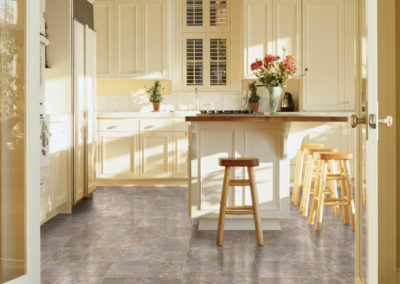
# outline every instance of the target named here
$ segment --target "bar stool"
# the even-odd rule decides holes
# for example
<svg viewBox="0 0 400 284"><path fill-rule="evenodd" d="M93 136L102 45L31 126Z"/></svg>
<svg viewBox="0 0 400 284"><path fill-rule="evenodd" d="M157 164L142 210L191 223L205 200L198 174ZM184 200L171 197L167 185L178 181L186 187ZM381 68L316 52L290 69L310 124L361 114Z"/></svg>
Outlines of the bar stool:
<svg viewBox="0 0 400 284"><path fill-rule="evenodd" d="M296 166L295 171L294 184L292 198L292 202L296 207L299 203L300 187L304 185L302 183L303 169L305 164L304 157L304 149L309 148L321 148L325 146L322 144L302 144L300 149L297 151L296 160Z"/></svg>
<svg viewBox="0 0 400 284"><path fill-rule="evenodd" d="M309 199L310 195L314 195L314 190L315 184L319 182L318 178L320 178L318 174L313 178L314 173L317 173L318 169L318 162L313 159L313 154L317 152L337 152L337 148L329 148L324 147L320 148L306 148L303 150L304 156L306 159L305 166L305 170L303 182L303 188L301 201L299 210L302 214L302 216L308 216ZM332 180L329 183L329 189L325 189L325 194L328 195L332 198L337 198L337 190L336 181ZM339 210L338 206L332 206L335 216L339 216ZM332 162L328 160L328 173L332 173Z"/></svg>
<svg viewBox="0 0 400 284"><path fill-rule="evenodd" d="M314 153L313 158L318 161L318 169L319 181L316 185L314 191L314 197L311 205L308 224L314 224L315 218L316 215L316 230L320 230L322 225L323 211L324 205L338 206L342 206L343 210L343 214L344 224L348 224L349 220L349 209L350 211L350 219L352 228L354 231L354 214L355 210L352 189L350 185L349 169L350 167L349 162L354 156L350 153ZM327 182L333 180L340 181L341 187L341 198L332 198L326 201L325 198L324 189ZM336 174L327 172L328 165L328 161L337 162L339 166L339 173Z"/></svg>
<svg viewBox="0 0 400 284"><path fill-rule="evenodd" d="M216 244L220 246L223 242L223 238L225 219L225 214L236 215L253 215L258 245L263 247L264 243L263 234L261 227L261 224L259 210L258 198L253 168L259 165L259 158L219 158L219 165L225 167L225 171L223 184L220 203L220 208L218 224L217 239ZM227 206L228 190L229 186L250 186L252 206ZM230 180L231 167L247 167L248 175L249 179Z"/></svg>

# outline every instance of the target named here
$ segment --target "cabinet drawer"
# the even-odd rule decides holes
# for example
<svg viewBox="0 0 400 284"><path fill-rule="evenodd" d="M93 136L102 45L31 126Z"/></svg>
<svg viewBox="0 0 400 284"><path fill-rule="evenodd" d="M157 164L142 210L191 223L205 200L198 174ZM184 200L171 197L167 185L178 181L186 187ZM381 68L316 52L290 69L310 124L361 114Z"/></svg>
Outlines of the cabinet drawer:
<svg viewBox="0 0 400 284"><path fill-rule="evenodd" d="M108 131L106 132L112 131L116 131L135 132L139 131L139 120L135 119L101 119L103 120L99 120L99 131Z"/></svg>
<svg viewBox="0 0 400 284"><path fill-rule="evenodd" d="M188 126L189 128L190 123L185 121L184 119L174 119L174 125L173 127L174 131L188 131Z"/></svg>
<svg viewBox="0 0 400 284"><path fill-rule="evenodd" d="M172 131L173 129L173 123L171 119L165 118L167 119L141 119L140 122L140 131L146 132L149 131Z"/></svg>

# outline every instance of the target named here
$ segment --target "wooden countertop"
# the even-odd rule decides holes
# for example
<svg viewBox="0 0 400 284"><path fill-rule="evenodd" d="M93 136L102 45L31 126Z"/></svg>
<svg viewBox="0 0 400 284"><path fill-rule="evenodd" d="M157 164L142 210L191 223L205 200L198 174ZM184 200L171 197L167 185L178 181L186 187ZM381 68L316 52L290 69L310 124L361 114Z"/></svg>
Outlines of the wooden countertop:
<svg viewBox="0 0 400 284"><path fill-rule="evenodd" d="M304 113L278 113L277 115L263 114L246 115L246 114L241 115L239 114L228 114L206 115L198 114L194 116L186 116L185 119L187 121L200 122L227 122L231 121L254 122L271 122L275 121L296 122L348 122L349 120L348 114L326 114Z"/></svg>

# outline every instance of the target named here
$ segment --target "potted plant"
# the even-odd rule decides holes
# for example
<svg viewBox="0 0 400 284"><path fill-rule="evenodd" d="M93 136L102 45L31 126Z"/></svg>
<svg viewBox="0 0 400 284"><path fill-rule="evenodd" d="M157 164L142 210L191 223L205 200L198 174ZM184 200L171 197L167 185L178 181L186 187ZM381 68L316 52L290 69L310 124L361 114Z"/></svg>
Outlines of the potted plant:
<svg viewBox="0 0 400 284"><path fill-rule="evenodd" d="M281 60L280 56L272 55L266 55L263 60L259 59L251 64L251 69L256 77L258 78L261 84L257 86L263 86L267 89L269 94L269 98L270 114L276 114L279 101L282 91L282 89L286 84L289 79L295 78L294 76L297 70L294 56L289 55L285 55L286 48L283 48L283 56ZM295 77L303 76L306 73L303 74ZM307 67L304 71L307 72Z"/></svg>
<svg viewBox="0 0 400 284"><path fill-rule="evenodd" d="M253 83L249 83L249 86L250 96L248 100L251 104L251 110L254 112L258 112L259 103L260 97L257 93L257 88L256 81L251 82Z"/></svg>
<svg viewBox="0 0 400 284"><path fill-rule="evenodd" d="M153 85L147 91L149 94L149 99L150 101L153 105L153 110L155 111L159 111L160 107L160 103L163 101L163 97L161 93L164 89L161 85L160 81L159 80L155 80Z"/></svg>

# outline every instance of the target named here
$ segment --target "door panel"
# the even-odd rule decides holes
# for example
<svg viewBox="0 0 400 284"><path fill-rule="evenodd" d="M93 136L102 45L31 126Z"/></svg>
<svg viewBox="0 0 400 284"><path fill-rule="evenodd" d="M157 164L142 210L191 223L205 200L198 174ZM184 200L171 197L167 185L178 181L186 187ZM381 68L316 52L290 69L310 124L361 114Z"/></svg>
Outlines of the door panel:
<svg viewBox="0 0 400 284"><path fill-rule="evenodd" d="M99 147L100 169L100 178L135 178L139 177L139 134L119 134L115 133L107 134L104 133L99 135Z"/></svg>
<svg viewBox="0 0 400 284"><path fill-rule="evenodd" d="M186 132L174 132L174 142L175 146L174 157L174 177L187 178L188 176L188 133Z"/></svg>
<svg viewBox="0 0 400 284"><path fill-rule="evenodd" d="M150 133L141 133L141 177L146 178L166 178L172 176L172 158L171 156L173 152L172 141L172 133L168 132L162 132L154 133L148 132Z"/></svg>
<svg viewBox="0 0 400 284"><path fill-rule="evenodd" d="M85 82L85 73L84 26L78 22L74 20L74 122L75 126L74 133L74 141L75 139L74 148L74 203L78 201L84 197L84 183L85 161L85 143L84 145L85 137L85 95L86 91Z"/></svg>

